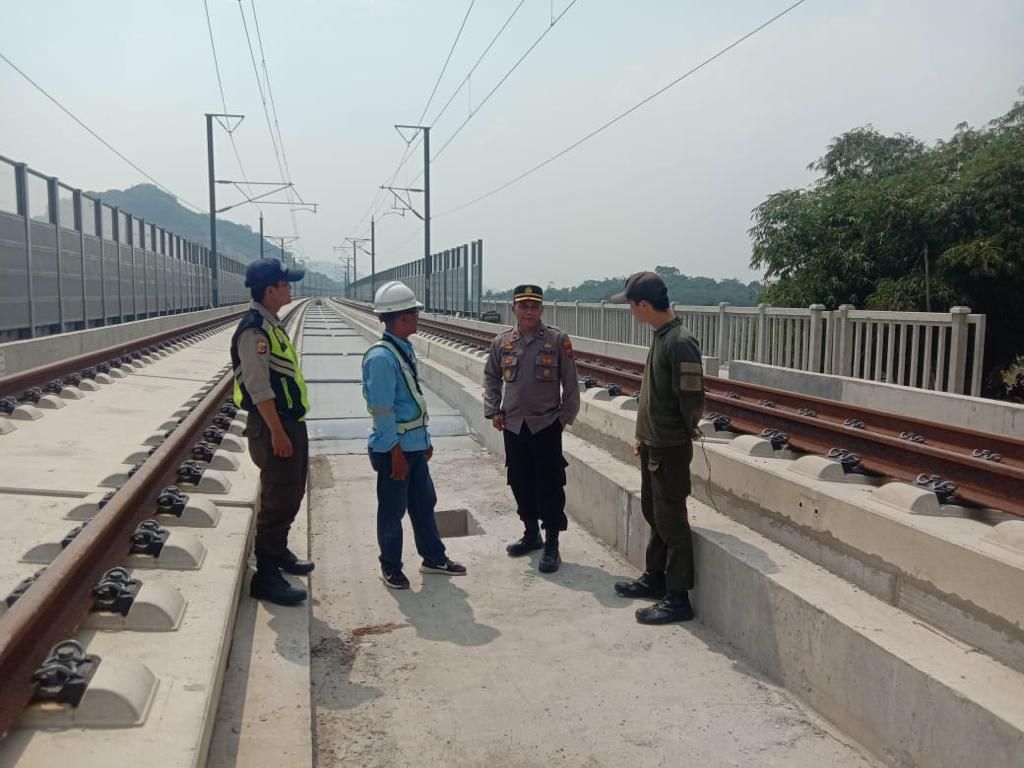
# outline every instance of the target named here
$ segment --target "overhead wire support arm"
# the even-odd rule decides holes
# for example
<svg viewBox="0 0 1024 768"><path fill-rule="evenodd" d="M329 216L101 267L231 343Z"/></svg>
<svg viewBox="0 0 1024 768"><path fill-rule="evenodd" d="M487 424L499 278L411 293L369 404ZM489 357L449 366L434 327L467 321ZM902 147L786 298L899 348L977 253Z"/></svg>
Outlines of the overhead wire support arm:
<svg viewBox="0 0 1024 768"><path fill-rule="evenodd" d="M381 189L387 190L391 192L396 202L401 203L401 207L396 206L397 210L402 211L404 216L404 211L410 211L422 221L425 221L424 216L419 213L413 206L411 200L408 196L409 193L423 193L425 189L417 188L410 188L394 187L387 185L381 185ZM404 195L399 193L407 193Z"/></svg>

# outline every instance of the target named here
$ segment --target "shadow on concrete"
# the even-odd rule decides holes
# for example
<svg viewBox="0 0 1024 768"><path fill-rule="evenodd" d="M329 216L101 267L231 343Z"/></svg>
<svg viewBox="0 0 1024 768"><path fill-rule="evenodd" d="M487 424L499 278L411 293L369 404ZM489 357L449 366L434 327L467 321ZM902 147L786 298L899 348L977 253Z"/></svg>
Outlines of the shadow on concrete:
<svg viewBox="0 0 1024 768"><path fill-rule="evenodd" d="M447 642L466 647L487 645L502 634L497 628L477 622L466 592L460 588L453 577L426 575L423 580L423 587L417 593L410 590L386 590L397 603L408 624L414 628L420 638L440 642Z"/></svg>
<svg viewBox="0 0 1024 768"><path fill-rule="evenodd" d="M310 654L312 697L315 718L315 709L346 710L353 709L373 700L381 693L380 689L354 682L350 678L359 648L360 639L344 636L341 632L314 616L310 617Z"/></svg>
<svg viewBox="0 0 1024 768"><path fill-rule="evenodd" d="M628 580L634 577L613 574L604 569L564 560L560 568L555 574L543 574L536 570L542 553L538 551L529 555L532 568L531 576L547 580L557 586L576 591L589 593L603 607L617 609L628 607L631 601L618 597L614 591L614 585L617 581Z"/></svg>
<svg viewBox="0 0 1024 768"><path fill-rule="evenodd" d="M307 650L309 638L305 632L304 614L308 614L310 610L307 602L294 606L282 606L266 601L261 601L264 609L271 616L267 626L275 633L275 650L278 655L292 663L304 666L308 663ZM298 578L282 574L293 586L308 588L308 585ZM254 571L250 570L243 587L243 600L252 600L247 593L249 579Z"/></svg>

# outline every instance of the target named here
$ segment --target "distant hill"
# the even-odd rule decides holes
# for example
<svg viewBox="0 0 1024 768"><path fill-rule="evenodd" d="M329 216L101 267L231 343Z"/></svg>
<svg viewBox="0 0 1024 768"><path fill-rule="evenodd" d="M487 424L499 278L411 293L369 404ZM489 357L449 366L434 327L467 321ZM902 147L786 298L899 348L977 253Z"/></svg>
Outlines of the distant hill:
<svg viewBox="0 0 1024 768"><path fill-rule="evenodd" d="M726 302L736 306L756 306L764 286L755 281L745 284L736 279L717 280L704 277L690 277L680 273L676 267L659 266L654 269L666 282L670 300L675 303L706 306ZM586 280L578 285L566 288L544 287L545 300L595 302L607 299L622 290L627 276ZM512 288L501 292L487 291L485 298L511 298Z"/></svg>
<svg viewBox="0 0 1024 768"><path fill-rule="evenodd" d="M107 204L117 206L136 216L192 241L210 246L208 214L193 212L182 206L175 197L150 184L140 184L124 190L111 190L87 193L99 197ZM247 264L259 257L260 249L259 234L250 227L218 218L218 251ZM326 275L332 279L340 279L340 271L336 265L329 262L310 261L306 266ZM282 258L282 250L269 239L265 241L264 252L265 257Z"/></svg>

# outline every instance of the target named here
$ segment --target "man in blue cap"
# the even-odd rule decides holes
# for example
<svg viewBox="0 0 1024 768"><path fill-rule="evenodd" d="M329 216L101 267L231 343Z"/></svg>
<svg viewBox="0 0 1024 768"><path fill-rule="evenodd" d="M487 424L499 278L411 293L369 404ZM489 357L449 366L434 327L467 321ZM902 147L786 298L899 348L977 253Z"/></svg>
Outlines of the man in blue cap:
<svg viewBox="0 0 1024 768"><path fill-rule="evenodd" d="M315 568L311 561L298 559L288 547L288 533L301 505L306 487L308 464L308 439L305 418L309 408L307 391L297 354L278 316L278 312L292 300L290 284L304 278L303 268L284 268L278 259L261 259L250 264L246 270L245 285L251 289L252 303L235 331L231 344L231 358L234 374L234 403L249 413L246 431L250 456L261 471L261 494L255 539L257 570L250 583L250 596L282 605L294 605L306 600L307 591L287 581L280 571L305 576Z"/></svg>

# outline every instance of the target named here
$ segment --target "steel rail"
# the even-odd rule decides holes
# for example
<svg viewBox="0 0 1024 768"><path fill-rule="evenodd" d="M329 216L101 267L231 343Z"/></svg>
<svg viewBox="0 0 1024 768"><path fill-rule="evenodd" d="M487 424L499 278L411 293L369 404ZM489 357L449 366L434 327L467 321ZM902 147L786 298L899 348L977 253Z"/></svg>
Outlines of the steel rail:
<svg viewBox="0 0 1024 768"><path fill-rule="evenodd" d="M782 412L776 408L741 401L716 393L706 393L709 409L730 419L729 429L760 435L765 429L781 431L788 436L788 444L799 450L825 455L834 449L844 449L861 457L858 465L865 470L914 483L922 473L954 482L957 487L955 496L967 503L1024 517L1024 469L925 444L919 444L871 430L849 426L798 414Z"/></svg>
<svg viewBox="0 0 1024 768"><path fill-rule="evenodd" d="M141 351L160 346L165 346L182 338L210 330L238 319L245 311L231 313L218 318L205 320L131 341L114 345L98 350L0 377L0 397L14 397L17 401L29 390L35 387L44 388L55 379L63 383L67 377L104 363L138 356Z"/></svg>
<svg viewBox="0 0 1024 768"><path fill-rule="evenodd" d="M1024 468L1024 441L963 428L862 407L855 408L838 401L715 377L706 377L708 393L723 394L733 392L742 399L755 402L770 401L779 409L791 411L795 415L804 415L801 411L812 411L817 418L833 421L843 425L847 419L856 419L864 424L864 429L905 440L913 440L911 436L918 435L924 444L951 451L973 455L975 450L986 450L1001 456L999 464Z"/></svg>
<svg viewBox="0 0 1024 768"><path fill-rule="evenodd" d="M210 421L217 415L233 387L233 372L227 372L195 408L97 513L67 547L63 549L20 598L0 618L0 691L0 740L7 735L31 701L36 689L33 676L53 645L74 635L94 604L93 587L107 570L121 563L131 548L131 537L139 523L154 516L157 497L164 488L177 482L177 470L182 462L191 457L191 451ZM292 310L287 320L300 319L307 306L308 301Z"/></svg>

